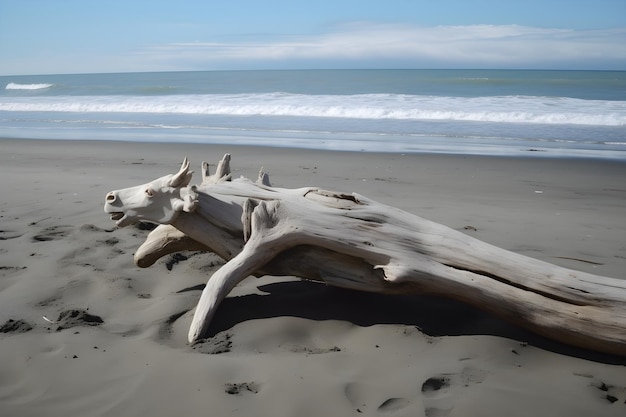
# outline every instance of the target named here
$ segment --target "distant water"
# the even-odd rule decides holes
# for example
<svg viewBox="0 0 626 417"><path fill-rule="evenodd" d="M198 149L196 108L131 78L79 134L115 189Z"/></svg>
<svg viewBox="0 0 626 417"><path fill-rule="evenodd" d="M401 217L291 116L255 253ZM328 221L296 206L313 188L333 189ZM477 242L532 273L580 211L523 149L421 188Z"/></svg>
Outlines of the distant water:
<svg viewBox="0 0 626 417"><path fill-rule="evenodd" d="M240 144L343 150L396 152L430 152L497 155L574 156L626 159L626 72L574 71L442 70L312 70L308 71L236 71L16 76L0 77L0 137Z"/></svg>

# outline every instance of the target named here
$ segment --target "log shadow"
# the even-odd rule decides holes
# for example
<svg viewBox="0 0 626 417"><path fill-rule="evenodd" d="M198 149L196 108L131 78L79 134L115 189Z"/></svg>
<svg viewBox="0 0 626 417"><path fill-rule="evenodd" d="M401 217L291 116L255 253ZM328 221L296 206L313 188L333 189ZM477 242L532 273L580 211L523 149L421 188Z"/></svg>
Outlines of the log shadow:
<svg viewBox="0 0 626 417"><path fill-rule="evenodd" d="M434 296L418 295L390 295L347 290L318 283L305 281L290 281L263 285L258 288L269 295L249 295L228 298L223 301L215 316L209 329L209 336L213 336L238 324L247 320L289 316L319 321L328 320L346 321L364 327L380 324L396 324L414 326L429 336L489 335L503 337L553 352L570 356L602 363L626 365L626 358L573 347L545 338L476 308L457 301Z"/></svg>

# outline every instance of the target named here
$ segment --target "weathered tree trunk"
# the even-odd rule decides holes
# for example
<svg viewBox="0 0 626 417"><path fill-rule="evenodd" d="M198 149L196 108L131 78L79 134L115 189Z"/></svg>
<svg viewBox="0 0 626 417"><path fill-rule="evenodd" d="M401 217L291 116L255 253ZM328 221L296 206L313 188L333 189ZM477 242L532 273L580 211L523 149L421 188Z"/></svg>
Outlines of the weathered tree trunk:
<svg viewBox="0 0 626 417"><path fill-rule="evenodd" d="M571 270L501 249L444 226L355 194L343 194L313 188L285 189L271 187L264 173L256 183L245 180L230 181L229 155L221 161L216 175L209 176L205 166L202 185L193 188L199 204L193 212L183 212L169 225L161 225L151 233L134 257L138 266L147 266L165 254L185 249L213 251L228 261L209 280L200 298L189 333L189 341L193 343L204 335L219 304L237 283L250 275L291 275L340 287L383 293L408 294L432 294L460 300L493 313L542 335L567 344L612 354L626 355L626 280L604 277Z"/></svg>

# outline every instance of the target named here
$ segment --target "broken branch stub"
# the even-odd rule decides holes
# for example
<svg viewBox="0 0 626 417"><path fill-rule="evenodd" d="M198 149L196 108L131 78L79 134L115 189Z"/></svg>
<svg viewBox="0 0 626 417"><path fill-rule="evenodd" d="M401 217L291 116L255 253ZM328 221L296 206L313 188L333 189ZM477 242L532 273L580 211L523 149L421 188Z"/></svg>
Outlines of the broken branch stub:
<svg viewBox="0 0 626 417"><path fill-rule="evenodd" d="M185 249L199 249L213 251L228 261L210 279L201 296L189 332L189 341L193 343L203 337L218 306L234 286L249 275L288 275L350 289L397 294L432 294L459 300L488 311L549 338L568 344L607 353L626 355L626 280L604 277L568 269L499 248L449 228L357 194L340 193L313 188L288 189L272 187L266 174L262 170L256 183L246 179L231 179L228 153L219 163L216 174L209 176L207 164L203 164L203 182L197 186L186 186L180 197L194 202L192 210L180 210L171 220L152 231L134 257L138 265L147 266L163 255ZM119 218L124 211L125 224L130 221L118 196L128 194L125 190L110 192L104 210ZM136 214L139 210L135 205L131 209ZM158 184L152 184L151 189L156 191Z"/></svg>

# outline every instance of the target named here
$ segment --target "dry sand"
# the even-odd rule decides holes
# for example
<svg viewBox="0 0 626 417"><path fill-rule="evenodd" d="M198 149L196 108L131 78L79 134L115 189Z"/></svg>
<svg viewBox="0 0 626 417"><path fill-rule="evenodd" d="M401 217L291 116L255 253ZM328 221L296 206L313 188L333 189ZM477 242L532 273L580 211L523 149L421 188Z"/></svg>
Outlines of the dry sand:
<svg viewBox="0 0 626 417"><path fill-rule="evenodd" d="M198 169L203 159L215 164L224 152L232 152L234 173L254 178L261 165L270 173L274 186L291 187L314 185L341 191L354 191L446 225L502 247L571 268L626 279L626 163L588 160L348 153L265 148L99 142L0 140L0 327L0 416L378 416L626 416L626 359L603 356L553 343L473 309L447 300L415 296L386 296L346 291L284 277L249 278L237 287L217 312L210 340L193 348L186 345L186 332L203 283L223 261L211 254L188 253L166 257L150 268L138 269L131 256L148 232L134 227L116 229L101 208L106 191L136 185L176 171L186 155Z"/></svg>

